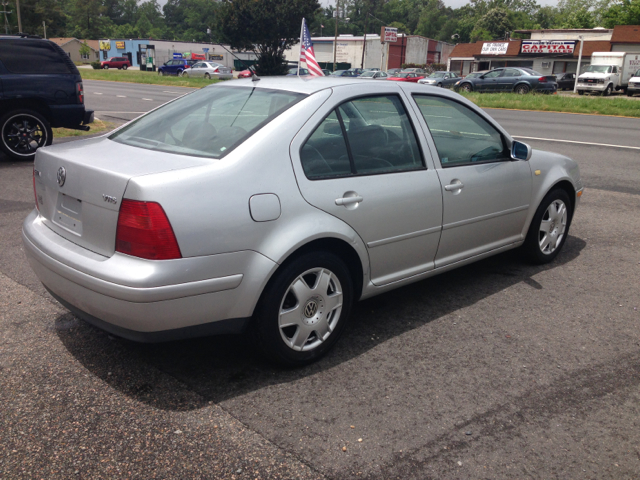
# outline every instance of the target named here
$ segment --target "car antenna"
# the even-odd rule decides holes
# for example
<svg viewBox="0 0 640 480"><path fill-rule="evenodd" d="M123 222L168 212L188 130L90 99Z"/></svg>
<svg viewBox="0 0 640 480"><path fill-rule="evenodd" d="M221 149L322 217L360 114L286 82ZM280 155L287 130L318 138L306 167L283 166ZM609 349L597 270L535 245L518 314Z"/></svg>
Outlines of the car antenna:
<svg viewBox="0 0 640 480"><path fill-rule="evenodd" d="M252 72L252 81L255 82L261 80L256 74L254 70L241 59L236 55L225 47L224 45L220 44L219 44L221 47L233 56L243 64L248 70Z"/></svg>

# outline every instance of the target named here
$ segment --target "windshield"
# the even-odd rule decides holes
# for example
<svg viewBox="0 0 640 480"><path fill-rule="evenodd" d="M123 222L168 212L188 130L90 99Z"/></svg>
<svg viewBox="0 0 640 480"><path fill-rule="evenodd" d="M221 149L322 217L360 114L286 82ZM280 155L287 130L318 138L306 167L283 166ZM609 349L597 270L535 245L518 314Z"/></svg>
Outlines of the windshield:
<svg viewBox="0 0 640 480"><path fill-rule="evenodd" d="M202 89L178 99L144 116L111 135L109 139L117 142L136 147L178 154L207 157L217 159L222 158L256 131L306 96L298 93L250 87L236 87L216 86Z"/></svg>
<svg viewBox="0 0 640 480"><path fill-rule="evenodd" d="M346 71L344 70L337 70L332 73L333 76L340 76Z"/></svg>
<svg viewBox="0 0 640 480"><path fill-rule="evenodd" d="M408 77L408 75L412 72L403 72L401 73L397 73L393 75L394 77L399 78L404 78Z"/></svg>
<svg viewBox="0 0 640 480"><path fill-rule="evenodd" d="M435 72L435 73L430 74L428 78L442 78L446 75L444 73L440 72Z"/></svg>
<svg viewBox="0 0 640 480"><path fill-rule="evenodd" d="M360 77L372 77L374 76L376 72L372 71L368 71L361 74Z"/></svg>
<svg viewBox="0 0 640 480"><path fill-rule="evenodd" d="M639 69L632 75L635 77L640 77L640 69Z"/></svg>
<svg viewBox="0 0 640 480"><path fill-rule="evenodd" d="M610 73L611 69L611 67L606 65L591 65L586 68L585 72L602 73Z"/></svg>

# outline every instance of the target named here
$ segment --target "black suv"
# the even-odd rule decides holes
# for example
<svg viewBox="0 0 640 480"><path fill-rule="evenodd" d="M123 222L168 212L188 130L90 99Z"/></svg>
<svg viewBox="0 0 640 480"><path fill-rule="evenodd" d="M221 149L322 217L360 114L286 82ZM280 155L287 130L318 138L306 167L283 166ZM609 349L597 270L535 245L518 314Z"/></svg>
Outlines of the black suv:
<svg viewBox="0 0 640 480"><path fill-rule="evenodd" d="M0 35L0 149L14 159L30 160L34 158L37 148L52 144L52 127L63 127L82 130L89 130L88 124L93 122L93 111L85 109L82 79L76 67L67 54L55 43L38 36L20 35Z"/></svg>

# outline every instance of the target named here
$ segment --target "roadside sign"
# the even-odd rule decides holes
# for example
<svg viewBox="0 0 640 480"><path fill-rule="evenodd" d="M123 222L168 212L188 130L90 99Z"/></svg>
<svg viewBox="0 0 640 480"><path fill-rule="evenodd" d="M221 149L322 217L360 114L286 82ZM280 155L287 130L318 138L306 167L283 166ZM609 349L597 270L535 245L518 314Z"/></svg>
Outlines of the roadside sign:
<svg viewBox="0 0 640 480"><path fill-rule="evenodd" d="M116 41L116 49L121 50L125 49L125 42L123 41Z"/></svg>
<svg viewBox="0 0 640 480"><path fill-rule="evenodd" d="M173 53L173 58L176 59L181 59L183 57L182 54L183 53Z"/></svg>
<svg viewBox="0 0 640 480"><path fill-rule="evenodd" d="M382 27L381 28L381 43L390 42L388 43L393 43L397 42L397 35L398 29L393 27L388 27L384 26Z"/></svg>
<svg viewBox="0 0 640 480"><path fill-rule="evenodd" d="M208 53L210 49L208 48L202 48L203 52L207 53L207 51Z"/></svg>

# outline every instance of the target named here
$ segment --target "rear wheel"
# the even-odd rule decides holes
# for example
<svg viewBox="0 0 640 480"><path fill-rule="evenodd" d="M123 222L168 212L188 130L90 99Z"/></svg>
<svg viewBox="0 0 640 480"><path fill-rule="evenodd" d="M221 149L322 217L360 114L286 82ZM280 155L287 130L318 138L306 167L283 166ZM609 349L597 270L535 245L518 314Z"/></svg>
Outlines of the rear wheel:
<svg viewBox="0 0 640 480"><path fill-rule="evenodd" d="M301 366L317 360L329 351L334 345L343 331L350 312L353 296L352 280L348 270L343 261L332 253L319 251L304 254L283 267L270 282L263 293L256 311L254 337L259 347L268 358L277 363L293 366Z"/></svg>
<svg viewBox="0 0 640 480"><path fill-rule="evenodd" d="M530 91L530 87L527 85L518 85L515 89L515 93L522 95L526 94Z"/></svg>
<svg viewBox="0 0 640 480"><path fill-rule="evenodd" d="M561 250L567 238L572 217L572 211L570 199L565 190L555 189L548 193L541 202L531 223L523 248L526 255L533 263L544 264L553 261Z"/></svg>
<svg viewBox="0 0 640 480"><path fill-rule="evenodd" d="M33 160L36 150L41 147L51 145L53 136L52 131L48 121L39 113L31 110L14 110L0 117L0 148L10 157L17 160Z"/></svg>
<svg viewBox="0 0 640 480"><path fill-rule="evenodd" d="M209 79L211 79L211 77L209 73L205 73L204 76L204 78Z"/></svg>
<svg viewBox="0 0 640 480"><path fill-rule="evenodd" d="M127 70L128 66L127 65L123 65L122 69L125 70Z"/></svg>

